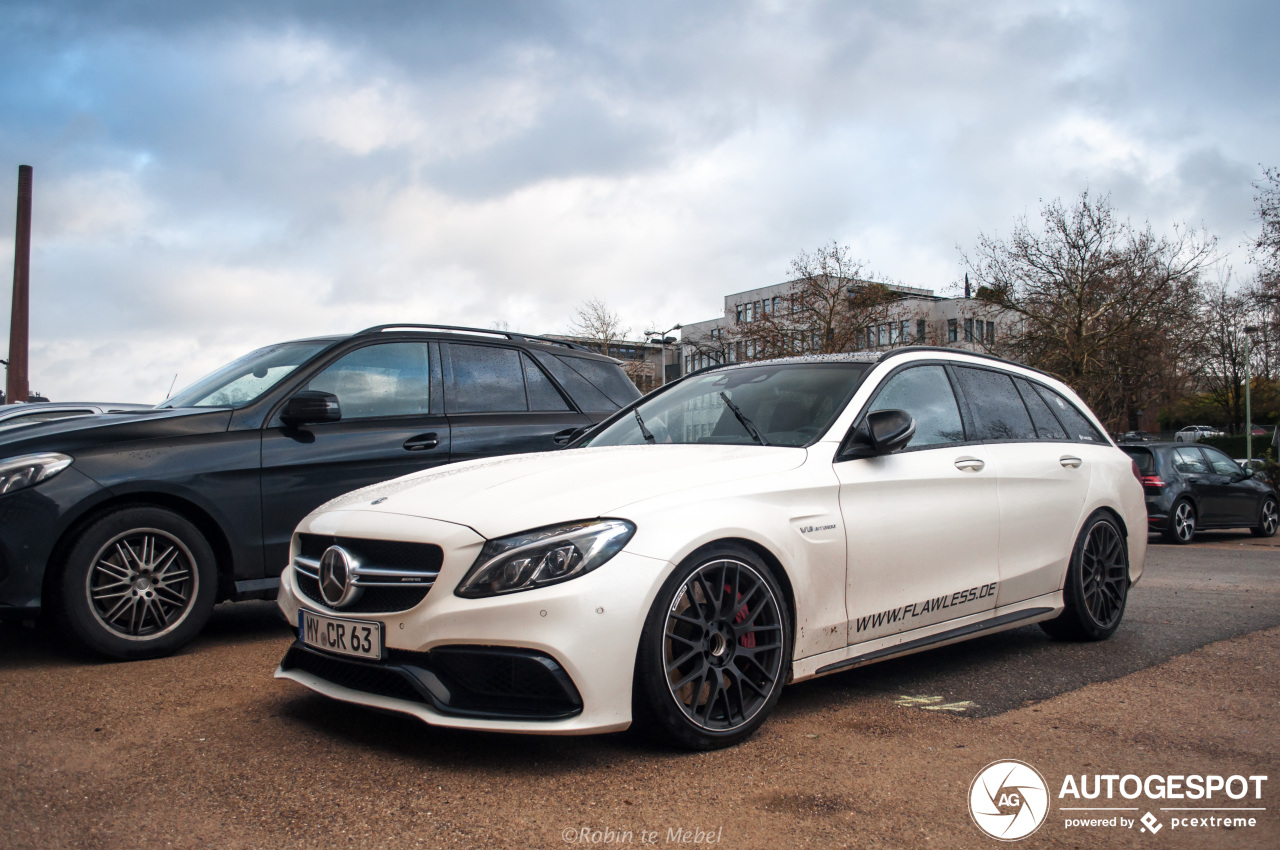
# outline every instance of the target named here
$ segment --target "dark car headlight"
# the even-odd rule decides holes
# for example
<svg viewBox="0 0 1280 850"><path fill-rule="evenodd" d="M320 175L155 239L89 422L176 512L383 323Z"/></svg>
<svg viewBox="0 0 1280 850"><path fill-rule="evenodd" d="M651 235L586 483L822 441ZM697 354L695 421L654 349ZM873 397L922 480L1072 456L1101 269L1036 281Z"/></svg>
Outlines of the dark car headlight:
<svg viewBox="0 0 1280 850"><path fill-rule="evenodd" d="M477 560L455 591L456 595L467 598L478 598L528 590L572 579L598 568L620 551L637 530L633 523L618 519L599 519L571 523L532 530L487 542Z"/></svg>
<svg viewBox="0 0 1280 850"><path fill-rule="evenodd" d="M73 459L69 456L57 453L39 453L8 458L0 461L0 495L29 487L49 479L70 465Z"/></svg>

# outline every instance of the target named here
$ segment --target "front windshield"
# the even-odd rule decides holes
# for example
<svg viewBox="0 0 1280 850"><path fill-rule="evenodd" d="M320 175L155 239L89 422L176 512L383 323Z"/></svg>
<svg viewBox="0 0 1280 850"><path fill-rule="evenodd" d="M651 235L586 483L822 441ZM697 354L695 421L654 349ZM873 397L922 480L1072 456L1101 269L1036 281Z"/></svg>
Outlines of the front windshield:
<svg viewBox="0 0 1280 850"><path fill-rule="evenodd" d="M331 343L323 340L280 343L256 350L218 369L161 403L160 407L241 407L256 399L273 387L300 365Z"/></svg>
<svg viewBox="0 0 1280 850"><path fill-rule="evenodd" d="M688 378L672 388L638 404L639 419L630 411L584 442L584 446L614 446L646 443L805 446L820 437L851 396L871 365L862 363L790 363L733 368Z"/></svg>

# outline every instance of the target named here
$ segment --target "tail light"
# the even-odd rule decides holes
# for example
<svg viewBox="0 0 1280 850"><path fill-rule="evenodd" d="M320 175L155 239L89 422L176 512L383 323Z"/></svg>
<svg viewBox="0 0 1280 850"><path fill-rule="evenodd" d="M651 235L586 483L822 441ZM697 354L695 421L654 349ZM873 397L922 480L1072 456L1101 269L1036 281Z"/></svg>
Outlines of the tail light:
<svg viewBox="0 0 1280 850"><path fill-rule="evenodd" d="M1157 475L1148 475L1144 476L1140 476L1140 481L1144 487L1162 488L1166 486L1165 482Z"/></svg>

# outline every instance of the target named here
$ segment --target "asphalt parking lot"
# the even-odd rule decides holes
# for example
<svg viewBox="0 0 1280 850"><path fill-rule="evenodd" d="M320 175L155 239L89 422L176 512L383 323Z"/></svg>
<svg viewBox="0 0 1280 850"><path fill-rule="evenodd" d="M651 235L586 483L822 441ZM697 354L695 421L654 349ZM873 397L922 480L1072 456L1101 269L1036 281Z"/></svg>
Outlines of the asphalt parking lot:
<svg viewBox="0 0 1280 850"><path fill-rule="evenodd" d="M732 750L696 755L656 749L628 734L569 739L457 733L332 702L270 676L291 637L268 602L220 605L206 634L177 657L129 664L103 663L70 655L29 628L0 627L0 845L8 847L425 847L715 844L734 847L993 846L970 822L964 800L975 771L996 758L1025 759L1054 781L1068 773L1275 773L1280 712L1280 548L1245 534L1213 533L1190 547L1151 546L1146 577L1132 592L1125 622L1110 642L1088 645L1057 643L1032 627L792 686L759 736ZM1132 831L1067 831L1054 814L1030 842L1037 846L1128 846L1139 840L1162 846L1280 846L1280 818L1268 809L1255 828L1138 836Z"/></svg>

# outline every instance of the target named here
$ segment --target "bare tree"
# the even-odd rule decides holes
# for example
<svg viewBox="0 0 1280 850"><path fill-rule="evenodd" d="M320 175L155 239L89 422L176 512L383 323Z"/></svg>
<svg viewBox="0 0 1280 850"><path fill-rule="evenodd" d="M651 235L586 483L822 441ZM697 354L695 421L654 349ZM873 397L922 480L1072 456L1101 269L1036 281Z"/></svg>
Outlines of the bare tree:
<svg viewBox="0 0 1280 850"><path fill-rule="evenodd" d="M1086 189L1068 209L1059 199L1041 207L1042 228L1034 231L1025 218L1019 219L1007 241L981 233L973 256L964 258L980 285L976 297L1009 313L1015 321L1004 331L1001 353L1059 376L1079 392L1107 424L1115 430L1137 427L1137 411L1166 396L1194 367L1200 338L1197 320L1201 303L1201 272L1213 259L1217 240L1195 230L1176 225L1169 236L1155 236L1149 224L1140 230L1117 218L1108 197L1093 198Z"/></svg>
<svg viewBox="0 0 1280 850"><path fill-rule="evenodd" d="M863 262L852 257L848 247L832 242L811 253L801 251L791 263L792 285L787 293L765 303L746 320L735 325L728 340L716 341L720 344L733 343L737 359L759 359L803 353L829 353L855 350L867 345L868 329L887 321L897 297L884 283L873 278L866 270Z"/></svg>
<svg viewBox="0 0 1280 850"><path fill-rule="evenodd" d="M1258 306L1248 292L1232 292L1229 272L1207 289L1202 308L1204 335L1203 339L1202 378L1205 394L1222 413L1234 430L1240 429L1244 421L1244 387L1247 359L1256 354L1244 329L1257 321Z"/></svg>
<svg viewBox="0 0 1280 850"><path fill-rule="evenodd" d="M1254 198L1257 213L1262 229L1250 248L1252 259L1259 269L1259 281L1264 291L1273 298L1280 297L1280 169L1268 168L1264 170L1264 180L1252 184L1257 192Z"/></svg>
<svg viewBox="0 0 1280 850"><path fill-rule="evenodd" d="M623 327L620 316L609 309L606 303L597 297L592 297L575 308L575 315L570 324L570 334L594 341L606 356L615 356L614 349L630 332L630 327Z"/></svg>

